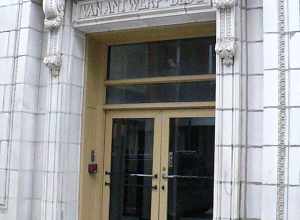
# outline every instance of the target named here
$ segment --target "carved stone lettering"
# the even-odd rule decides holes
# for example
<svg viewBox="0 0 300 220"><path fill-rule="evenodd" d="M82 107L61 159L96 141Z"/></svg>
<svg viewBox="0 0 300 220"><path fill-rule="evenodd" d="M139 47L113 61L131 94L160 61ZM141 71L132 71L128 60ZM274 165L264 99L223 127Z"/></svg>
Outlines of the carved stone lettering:
<svg viewBox="0 0 300 220"><path fill-rule="evenodd" d="M91 11L92 13L92 5L83 5L81 8L81 13L82 17L88 17L92 16Z"/></svg>
<svg viewBox="0 0 300 220"><path fill-rule="evenodd" d="M117 14L133 12L156 9L165 8L169 8L178 6L189 5L209 5L210 0L96 0L92 1L85 1L79 2L77 6L78 8L79 15L77 16L78 20L88 19L93 18L110 15Z"/></svg>
<svg viewBox="0 0 300 220"><path fill-rule="evenodd" d="M139 0L129 0L130 7L130 11L131 10L135 11L138 10Z"/></svg>
<svg viewBox="0 0 300 220"><path fill-rule="evenodd" d="M114 13L119 12L120 6L120 1L118 0L111 0L113 1L108 1L109 11L110 14Z"/></svg>
<svg viewBox="0 0 300 220"><path fill-rule="evenodd" d="M160 0L150 0L149 3L149 8L158 8L159 6L159 4Z"/></svg>

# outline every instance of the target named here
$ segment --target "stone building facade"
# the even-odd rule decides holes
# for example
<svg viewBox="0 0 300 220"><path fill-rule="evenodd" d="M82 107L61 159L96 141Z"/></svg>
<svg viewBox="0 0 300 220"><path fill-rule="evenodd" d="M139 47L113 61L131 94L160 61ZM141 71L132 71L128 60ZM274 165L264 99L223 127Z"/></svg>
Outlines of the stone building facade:
<svg viewBox="0 0 300 220"><path fill-rule="evenodd" d="M138 37L140 32L150 36L152 31L162 34L165 28L179 27L178 38L185 38L185 26L207 24L215 38L216 64L215 78L216 84L214 111L215 119L213 201L213 218L202 218L218 220L300 220L300 85L300 62L297 54L300 50L300 4L299 0L155 0L118 0L0 0L0 191L0 220L100 220L109 219L102 213L107 212L103 206L104 183L105 175L105 154L101 150L106 141L103 128L105 123L101 115L114 109L110 106L104 108L92 102L102 96L96 88L100 87L102 80L97 74L104 64L98 61L107 55L101 53L100 41L127 38L125 33L133 31L133 38ZM98 164L97 174L89 174L87 167L92 164Z"/></svg>

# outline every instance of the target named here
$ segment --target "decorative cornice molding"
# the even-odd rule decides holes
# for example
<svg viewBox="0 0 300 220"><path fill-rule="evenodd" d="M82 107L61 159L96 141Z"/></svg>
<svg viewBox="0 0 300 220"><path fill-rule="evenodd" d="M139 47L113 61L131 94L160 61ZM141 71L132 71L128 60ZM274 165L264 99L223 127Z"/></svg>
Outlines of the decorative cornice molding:
<svg viewBox="0 0 300 220"><path fill-rule="evenodd" d="M49 30L48 37L48 43L47 54L44 60L45 65L49 68L50 71L53 76L57 76L59 74L62 63L61 53L62 35L62 27L64 19L65 0L43 0L43 9L45 16L44 24L46 30Z"/></svg>
<svg viewBox="0 0 300 220"><path fill-rule="evenodd" d="M216 52L223 61L223 64L228 66L229 65L233 65L234 58L236 50L236 43L234 38L230 37L226 37L218 39L217 38L215 49Z"/></svg>
<svg viewBox="0 0 300 220"><path fill-rule="evenodd" d="M218 9L232 8L234 6L235 2L235 0L215 0L214 3L215 7Z"/></svg>

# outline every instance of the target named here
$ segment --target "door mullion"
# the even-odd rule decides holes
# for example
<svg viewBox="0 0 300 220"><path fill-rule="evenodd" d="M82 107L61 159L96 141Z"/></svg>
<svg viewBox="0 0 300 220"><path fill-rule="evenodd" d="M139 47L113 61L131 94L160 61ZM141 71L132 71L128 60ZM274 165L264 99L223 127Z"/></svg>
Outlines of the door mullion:
<svg viewBox="0 0 300 220"><path fill-rule="evenodd" d="M168 179L162 177L168 175L168 170L169 150L169 119L166 114L162 111L162 129L161 150L161 167L160 173L161 171L160 179L161 183L160 190L160 203L159 216L159 220L166 220L167 218L167 214L168 194Z"/></svg>
<svg viewBox="0 0 300 220"><path fill-rule="evenodd" d="M152 181L152 186L157 188L153 188L152 192L151 211L151 220L159 220L159 208L160 202L159 204L160 196L160 178L161 174L160 171L161 151L160 152L161 147L162 129L161 116L158 111L155 117L154 139L153 148L153 175L157 175L157 178L153 178Z"/></svg>

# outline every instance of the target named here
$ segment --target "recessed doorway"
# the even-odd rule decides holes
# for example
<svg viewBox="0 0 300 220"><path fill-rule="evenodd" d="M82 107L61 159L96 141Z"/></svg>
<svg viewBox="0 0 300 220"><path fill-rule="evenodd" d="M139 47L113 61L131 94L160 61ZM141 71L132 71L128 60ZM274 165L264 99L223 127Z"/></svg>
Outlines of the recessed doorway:
<svg viewBox="0 0 300 220"><path fill-rule="evenodd" d="M215 23L176 26L111 33L95 34L91 35L88 42L87 91L86 98L87 102L85 114L85 148L83 148L81 196L81 219L110 220L212 220L213 212L214 140L215 121L214 117L215 107L216 67L215 46ZM95 157L94 163L98 164L98 172L92 176L85 172L87 163L91 162L91 151ZM90 212L89 207L95 207Z"/></svg>

